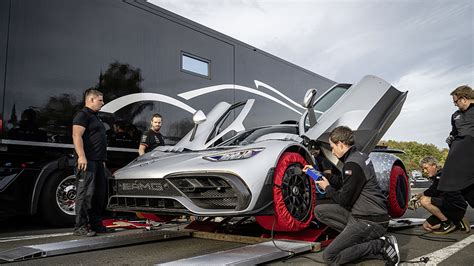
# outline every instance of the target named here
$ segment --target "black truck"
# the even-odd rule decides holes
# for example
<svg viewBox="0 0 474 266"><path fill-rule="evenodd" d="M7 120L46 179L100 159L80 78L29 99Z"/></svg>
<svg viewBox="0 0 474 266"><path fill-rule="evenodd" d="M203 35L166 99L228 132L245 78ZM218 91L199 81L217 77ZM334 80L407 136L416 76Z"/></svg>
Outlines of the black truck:
<svg viewBox="0 0 474 266"><path fill-rule="evenodd" d="M147 127L152 113L159 113L164 117L162 131L167 145L173 145L193 127L192 114L199 109L207 112L219 101L234 103L253 97L257 100L245 123L246 127L296 120L304 110L298 103L307 88L318 88L321 93L332 86L335 82L246 44L170 12L143 0L101 0L79 1L49 0L3 0L0 6L0 218L18 215L40 215L51 224L70 224L73 220L76 191L73 172L72 117L83 106L82 93L90 87L103 91L106 104L100 115L108 131L108 169L112 172L138 156L137 150L140 136Z"/></svg>

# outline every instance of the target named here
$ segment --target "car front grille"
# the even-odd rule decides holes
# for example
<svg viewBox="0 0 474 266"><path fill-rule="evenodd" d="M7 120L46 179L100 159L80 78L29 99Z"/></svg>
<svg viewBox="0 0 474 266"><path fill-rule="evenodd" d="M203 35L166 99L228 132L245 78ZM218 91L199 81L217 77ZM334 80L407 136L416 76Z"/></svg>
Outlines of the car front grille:
<svg viewBox="0 0 474 266"><path fill-rule="evenodd" d="M113 210L142 211L160 211L187 210L181 203L173 199L175 197L186 197L194 204L203 209L210 209L243 210L249 205L251 197L249 189L237 176L225 173L214 174L216 175L202 174L183 174L168 176L164 179L129 179L119 180L111 179L109 182L109 190L112 194L109 198L108 209Z"/></svg>
<svg viewBox="0 0 474 266"><path fill-rule="evenodd" d="M240 210L248 206L250 199L250 194L248 190L236 176L225 174L220 174L218 175L198 175L186 176L184 175L167 178L173 185L195 204L200 207L206 209L231 209Z"/></svg>
<svg viewBox="0 0 474 266"><path fill-rule="evenodd" d="M161 211L165 209L169 211L180 211L185 210L185 207L177 201L173 199L163 198L136 197L116 196L112 196L109 200L108 209L115 210L138 211Z"/></svg>

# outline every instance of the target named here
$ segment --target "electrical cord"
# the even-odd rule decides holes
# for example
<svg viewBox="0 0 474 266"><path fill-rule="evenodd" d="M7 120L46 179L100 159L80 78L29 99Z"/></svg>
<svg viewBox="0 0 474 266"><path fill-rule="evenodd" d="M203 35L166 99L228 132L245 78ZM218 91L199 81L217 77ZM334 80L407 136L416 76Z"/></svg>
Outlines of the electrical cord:
<svg viewBox="0 0 474 266"><path fill-rule="evenodd" d="M274 240L274 228L276 220L275 216L274 215L273 220L271 234L271 240L275 248L279 249L281 251L291 253L283 260L286 260L292 257L296 254L295 251L291 250L289 250L283 249L277 246Z"/></svg>
<svg viewBox="0 0 474 266"><path fill-rule="evenodd" d="M421 233L423 234L406 233L398 232L392 232L395 234L411 236L416 236L424 240L440 242L457 242L458 240L454 238L444 237L435 236L431 236L427 235L431 232ZM413 264L424 263L428 263L430 259L429 257L422 257L418 260L414 260L400 261L400 263L409 263Z"/></svg>
<svg viewBox="0 0 474 266"><path fill-rule="evenodd" d="M412 260L402 261L401 259L400 263L416 264L421 263L425 263L425 264L429 262L429 257L422 257L418 260ZM298 258L304 258L310 260L314 262L323 264L327 264L326 262L320 261L307 256L298 256Z"/></svg>
<svg viewBox="0 0 474 266"><path fill-rule="evenodd" d="M281 248L277 246L274 240L274 228L276 220L274 216L273 220L271 234L271 239L274 246L281 251L287 252L290 253L289 255L281 260L282 262L286 262L287 261L295 258L296 252L292 250L286 250ZM316 260L312 258L305 256L298 256L298 258L305 258L317 263L326 264L325 262Z"/></svg>
<svg viewBox="0 0 474 266"><path fill-rule="evenodd" d="M396 232L392 232L395 234L405 235L410 236L416 236L424 240L440 242L457 242L458 240L454 238L445 237L433 236L426 235L430 233L431 232L428 232L420 234Z"/></svg>
<svg viewBox="0 0 474 266"><path fill-rule="evenodd" d="M327 265L326 264L328 263L321 261L317 260L307 256L302 255L304 256L298 256L298 258L304 258L312 261L318 263ZM286 259L285 261L284 259L284 262L289 260L290 259Z"/></svg>
<svg viewBox="0 0 474 266"><path fill-rule="evenodd" d="M428 258L430 257L422 257L418 260L412 260L402 261L401 259L400 263L406 263L413 264L424 263L424 264L428 263L430 259Z"/></svg>
<svg viewBox="0 0 474 266"><path fill-rule="evenodd" d="M423 263L425 264L429 262L429 257L422 257L418 260L401 260L400 263L414 264ZM314 262L323 264L327 264L326 262L317 260L307 256L302 255L304 256L298 256L298 258L304 258L310 260ZM289 260L288 258L287 260Z"/></svg>
<svg viewBox="0 0 474 266"><path fill-rule="evenodd" d="M395 234L405 235L412 236L417 236L422 239L431 241L446 242L456 242L457 240L453 238L449 238L432 236L426 236L429 232L421 234L415 234L396 232L392 232ZM291 250L286 250L278 247L274 241L274 228L276 220L274 216L273 220L271 234L271 239L274 246L278 249L282 251L291 253L281 261L286 262L290 260L295 258L296 253ZM425 264L429 262L430 258L428 257L422 257L418 260L401 260L400 263L414 264L423 263ZM304 258L317 263L326 264L326 262L317 260L307 256L302 255L297 258Z"/></svg>

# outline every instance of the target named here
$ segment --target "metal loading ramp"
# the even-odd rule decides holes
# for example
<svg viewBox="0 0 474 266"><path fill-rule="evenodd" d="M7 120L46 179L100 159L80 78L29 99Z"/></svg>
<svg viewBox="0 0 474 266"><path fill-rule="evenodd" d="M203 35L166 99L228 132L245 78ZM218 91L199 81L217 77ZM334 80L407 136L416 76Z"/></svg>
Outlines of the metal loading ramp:
<svg viewBox="0 0 474 266"><path fill-rule="evenodd" d="M123 246L137 244L139 244L173 238L186 237L191 237L191 232L186 230L174 230L160 229L162 230L142 231L134 231L120 232L106 235L59 242L38 245L24 246L7 250L0 252L0 262L12 262L51 256L61 255L73 253Z"/></svg>
<svg viewBox="0 0 474 266"><path fill-rule="evenodd" d="M157 265L163 265L167 266L176 265L254 265L287 257L287 256L320 249L320 244L318 243L299 241L275 240L275 246L271 241L243 247L214 253L205 255L188 258Z"/></svg>

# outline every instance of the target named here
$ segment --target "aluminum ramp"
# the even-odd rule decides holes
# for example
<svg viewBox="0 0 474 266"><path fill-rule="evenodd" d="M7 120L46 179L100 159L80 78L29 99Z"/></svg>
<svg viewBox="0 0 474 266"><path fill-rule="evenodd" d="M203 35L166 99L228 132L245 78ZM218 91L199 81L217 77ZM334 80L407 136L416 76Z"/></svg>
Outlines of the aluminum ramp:
<svg viewBox="0 0 474 266"><path fill-rule="evenodd" d="M112 233L105 235L100 235L94 237L44 244L18 247L0 252L0 262L12 262L44 257L61 255L73 253L109 248L135 244L139 244L172 238L185 237L191 237L191 232L187 230L176 230L160 229L162 230L142 231L128 231Z"/></svg>
<svg viewBox="0 0 474 266"><path fill-rule="evenodd" d="M253 265L275 260L299 253L311 251L315 249L319 250L321 244L312 242L297 241L275 240L275 246L271 241L224 251L222 251L210 254L183 259L156 265L164 265L168 266L175 265Z"/></svg>

